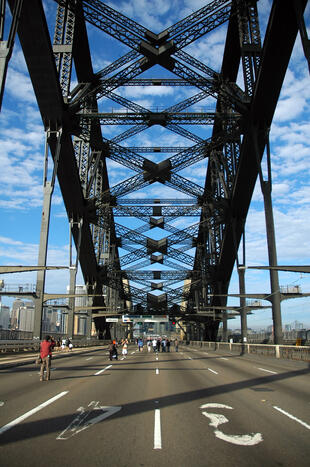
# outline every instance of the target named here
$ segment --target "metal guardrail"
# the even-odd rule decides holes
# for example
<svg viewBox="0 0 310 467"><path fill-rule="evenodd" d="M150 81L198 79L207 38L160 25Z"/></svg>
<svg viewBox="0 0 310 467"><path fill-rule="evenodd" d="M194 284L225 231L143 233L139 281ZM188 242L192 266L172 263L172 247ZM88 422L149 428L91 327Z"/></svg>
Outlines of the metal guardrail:
<svg viewBox="0 0 310 467"><path fill-rule="evenodd" d="M227 350L242 354L254 354L262 356L286 359L304 361L310 361L310 346L286 345L255 344L249 344L218 342L194 341L190 341L190 345L197 347L206 348L216 350Z"/></svg>

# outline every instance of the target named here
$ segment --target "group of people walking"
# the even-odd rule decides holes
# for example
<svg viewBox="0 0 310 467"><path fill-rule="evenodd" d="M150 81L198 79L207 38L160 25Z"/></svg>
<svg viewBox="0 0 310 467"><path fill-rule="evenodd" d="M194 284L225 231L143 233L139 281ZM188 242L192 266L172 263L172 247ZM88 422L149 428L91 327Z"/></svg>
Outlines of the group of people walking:
<svg viewBox="0 0 310 467"><path fill-rule="evenodd" d="M146 344L148 352L151 352L151 349L153 349L153 352L170 352L171 344L172 346L172 341L167 338L155 338L153 339L147 339ZM143 351L144 346L144 342L142 338L138 338L137 341L138 349L140 352ZM178 352L178 341L176 338L173 342L174 346L176 352Z"/></svg>
<svg viewBox="0 0 310 467"><path fill-rule="evenodd" d="M118 360L118 345L116 341L117 340L114 340L110 342L109 347L109 354L111 362L114 359ZM128 351L128 340L126 339L122 339L120 343L120 345L122 349L122 354L124 358L126 358Z"/></svg>
<svg viewBox="0 0 310 467"><path fill-rule="evenodd" d="M44 340L40 344L40 351L39 360L41 365L40 368L40 381L50 380L50 376L52 353L53 349L65 349L72 350L73 346L69 339L64 339L60 342L54 340L52 336L47 335ZM150 353L152 348L154 352L170 352L171 341L166 338L155 338L146 340L147 349ZM114 359L118 360L118 344L116 340L112 340L109 345L109 356L111 361ZM128 339L122 339L120 343L123 357L126 358L128 351ZM140 338L136 341L139 351L143 352L144 343L144 339ZM175 351L178 352L178 340L174 339L174 345Z"/></svg>

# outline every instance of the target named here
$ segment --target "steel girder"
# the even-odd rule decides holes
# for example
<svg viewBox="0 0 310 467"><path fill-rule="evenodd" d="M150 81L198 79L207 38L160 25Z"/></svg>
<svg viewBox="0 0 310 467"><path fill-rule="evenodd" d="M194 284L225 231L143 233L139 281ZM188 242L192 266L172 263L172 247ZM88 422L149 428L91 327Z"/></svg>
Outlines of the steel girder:
<svg viewBox="0 0 310 467"><path fill-rule="evenodd" d="M270 126L298 29L294 8L289 0L274 0L264 43L262 49L255 2L239 0L227 1L216 0L159 34L152 32L98 0L60 0L53 48L50 40L41 0L24 1L17 29L45 128L62 130L60 157L57 175L69 219L83 219L80 263L86 283L106 284L128 298L161 309L185 299L189 312L196 305L224 304L221 299L209 297L211 293L226 293L258 172L254 156L252 134L256 132L260 154L264 151L266 129ZM196 142L192 147L179 149L174 156L156 164L138 153L159 152L156 148L125 148L103 138L99 129L97 100L105 96L135 109L136 114L123 117L117 116L118 124L126 118L126 123L139 122L143 128L158 123ZM114 90L122 85L189 85L201 91L190 100L179 103L156 115L115 95ZM123 277L124 266L134 262L127 276L141 281L139 270L150 263L157 265L164 264L184 279L189 270L195 271L182 291L170 289L168 283L162 286L166 296L150 305L150 290L141 290L124 283ZM85 20L130 47L131 51L97 73L93 72L86 31ZM228 20L228 28L221 72L217 73L181 49ZM215 115L203 115L204 121L213 124L213 136L205 141L180 126L187 122L194 123L195 117L178 113L206 96L213 96L217 102ZM166 206L154 199L129 200L123 197L156 181L186 194L190 210L185 209L186 200L166 200ZM105 162L107 157L138 173L134 176L110 188ZM208 166L204 188L178 174L181 170L208 157ZM170 234L158 242L144 235L148 216L155 219L164 230L165 223ZM166 222L176 216L200 215L200 222L191 228L180 231ZM151 69L155 64L177 75L178 79L152 79L137 78L143 71ZM115 223L114 216L127 216L131 214L146 223L134 230ZM237 73L241 61L244 83L244 92L236 85ZM71 73L73 61L78 81L76 88L70 91ZM120 236L128 255L119 256ZM213 338L217 324L207 320ZM123 140L138 131L136 127L122 136ZM50 141L51 154L55 156L55 143ZM194 256L184 253L191 247L195 250ZM8 0L13 12L16 0ZM306 0L300 0L301 11L305 8ZM74 229L73 234L77 243L79 233ZM130 204L143 207L126 209ZM34 36L40 37L40 41L33 41ZM240 115L245 116L240 126Z"/></svg>

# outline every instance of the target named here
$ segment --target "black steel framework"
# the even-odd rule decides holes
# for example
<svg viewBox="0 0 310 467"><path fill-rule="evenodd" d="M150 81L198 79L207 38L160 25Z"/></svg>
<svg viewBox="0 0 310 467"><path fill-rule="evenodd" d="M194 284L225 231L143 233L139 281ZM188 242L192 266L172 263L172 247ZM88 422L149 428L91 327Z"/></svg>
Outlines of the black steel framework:
<svg viewBox="0 0 310 467"><path fill-rule="evenodd" d="M16 27L47 135L47 143L55 163L55 168L85 281L94 297L93 304L113 309L128 309L128 304L139 305L146 314L166 314L195 317L203 325L204 338L215 339L220 318L198 317L197 310L226 305L227 292L260 164L283 81L297 34L300 28L306 57L309 61L309 44L303 18L307 0L274 0L263 45L261 41L256 0L213 0L197 11L157 35L99 0L58 0L54 37L50 38L41 0L8 0L14 19L5 57L2 57L1 94L2 98L7 63L12 49ZM151 111L115 93L120 86L142 86L190 86L197 92L191 97L161 111ZM187 53L184 48L226 22L228 26L221 70L217 72ZM86 26L86 22L129 47L130 51L101 70L94 73ZM159 125L188 139L188 147L124 147L121 142L154 125ZM185 199L134 199L133 193L156 182L160 183L186 195ZM114 186L110 186L106 162L108 158L134 171L135 175ZM202 160L207 160L205 186L200 186L180 175L180 171ZM189 112L185 110L207 97L215 99L215 112ZM98 112L98 103L104 96L127 110L121 112L105 113ZM123 125L133 125L110 140L102 136L101 125ZM182 127L187 124L212 126L212 135L205 140ZM157 65L173 74L174 78L144 78L139 75ZM194 225L182 230L170 224L176 217L195 217ZM115 218L139 218L144 224L135 230L118 223ZM147 158L147 153L174 153L158 164ZM156 227L167 233L161 240L155 240L145 233ZM3 43L5 1L1 0L0 39ZM106 329L105 318L98 317L95 324L102 331ZM71 82L73 65L78 83L73 90ZM243 90L236 84L239 67L243 81ZM154 266L154 270L142 269L150 265Z"/></svg>

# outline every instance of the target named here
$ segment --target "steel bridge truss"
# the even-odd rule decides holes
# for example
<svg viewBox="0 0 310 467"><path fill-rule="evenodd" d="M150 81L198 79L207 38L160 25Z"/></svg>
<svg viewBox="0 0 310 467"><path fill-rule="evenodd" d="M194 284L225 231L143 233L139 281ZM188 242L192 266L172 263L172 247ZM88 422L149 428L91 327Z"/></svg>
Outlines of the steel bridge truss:
<svg viewBox="0 0 310 467"><path fill-rule="evenodd" d="M263 157L266 141L266 133L271 124L277 101L297 33L304 25L301 19L307 0L297 0L299 8L294 8L290 0L274 1L265 38L262 45L256 0L214 0L182 20L159 33L151 31L99 0L57 0L54 38L50 38L41 0L7 0L14 18L7 56L11 53L16 26L46 132L56 132L61 136L47 139L57 170L57 176L75 241L85 282L94 294L104 293L104 297L94 299L94 305L125 309L128 304L141 304L146 313L194 314L194 309L225 305L228 288L259 168L257 162ZM125 98L115 90L123 86L167 86L189 86L195 92L192 96L165 109L155 110L145 108ZM184 48L220 27L227 22L227 33L221 70L215 71L186 52ZM101 70L94 72L87 34L87 23L120 42L130 48L128 52ZM120 145L127 139L155 125L159 125L187 139L188 147L162 147L156 143L151 147ZM134 193L155 183L160 183L182 193L183 198L165 199L135 198ZM115 186L110 186L107 158L136 173ZM208 164L203 187L180 174L182 170L204 160ZM110 140L101 136L104 125L131 125ZM216 336L219 321L205 316L204 321L205 337L212 338ZM215 111L210 112L186 110L206 98L213 99ZM103 97L121 106L120 112L98 112L98 105ZM156 64L170 75L161 79L140 76L146 71L150 72ZM202 138L191 131L194 125L207 125L212 129L210 138ZM173 225L174 220L194 218L193 224L181 229ZM173 154L158 163L146 157L150 153ZM128 217L143 222L138 228L129 228ZM152 233L155 228L163 233L158 241L153 238ZM236 84L239 69L243 80L242 88ZM72 71L74 67L76 86L72 89ZM1 76L1 97L5 79L4 71ZM6 56L1 62L5 70L8 60ZM6 2L1 0L3 14ZM183 125L191 125L191 130L185 129ZM0 38L3 43L3 24Z"/></svg>

